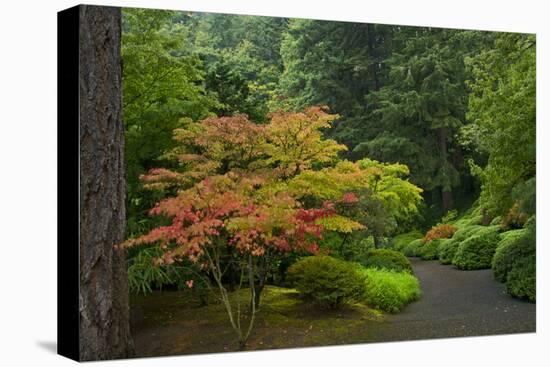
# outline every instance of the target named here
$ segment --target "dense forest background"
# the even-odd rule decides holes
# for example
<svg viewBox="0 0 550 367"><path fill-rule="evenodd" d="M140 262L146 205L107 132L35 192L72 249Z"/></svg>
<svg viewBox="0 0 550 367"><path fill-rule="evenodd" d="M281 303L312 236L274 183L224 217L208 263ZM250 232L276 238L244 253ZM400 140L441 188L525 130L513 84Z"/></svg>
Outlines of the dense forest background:
<svg viewBox="0 0 550 367"><path fill-rule="evenodd" d="M298 111L308 106L325 105L340 118L323 135L347 146L340 157L353 161L368 157L382 162L399 163L409 166L411 182L423 189L423 202L420 214L410 225L392 229L394 235L416 228L425 230L450 210L464 211L477 201L488 221L497 216L507 215L511 209L534 214L535 176L535 35L281 18L131 9L124 9L122 22L123 94L126 148L128 236L146 233L162 219L148 217L147 212L159 199L171 193L166 190L145 190L138 178L152 168L175 164L164 154L174 147L173 130L210 116L230 116L242 112L258 124L266 123L268 114L274 111Z"/></svg>

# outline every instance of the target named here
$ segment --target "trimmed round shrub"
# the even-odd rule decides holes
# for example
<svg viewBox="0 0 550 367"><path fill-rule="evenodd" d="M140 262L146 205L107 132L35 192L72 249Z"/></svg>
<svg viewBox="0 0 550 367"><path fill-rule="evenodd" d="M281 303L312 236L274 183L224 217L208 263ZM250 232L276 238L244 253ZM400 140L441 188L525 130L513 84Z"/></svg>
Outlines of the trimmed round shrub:
<svg viewBox="0 0 550 367"><path fill-rule="evenodd" d="M365 277L365 284L366 288L364 293L365 301L371 306L389 312L398 312L406 305L416 300L420 297L421 293L420 287L417 278L410 274L376 269L366 269L361 272Z"/></svg>
<svg viewBox="0 0 550 367"><path fill-rule="evenodd" d="M411 242L415 240L419 239L423 237L423 235L420 231L416 230L413 231L401 234L396 236L392 239L393 249L400 251Z"/></svg>
<svg viewBox="0 0 550 367"><path fill-rule="evenodd" d="M536 302L536 258L534 254L519 259L513 266L507 276L506 283L506 288L509 294L518 298L526 299L532 302Z"/></svg>
<svg viewBox="0 0 550 367"><path fill-rule="evenodd" d="M293 287L297 289L300 294L305 300L316 304L322 308L329 309L335 309L340 307L345 303L356 299L360 299L364 291L364 279L355 269L353 264L327 256L309 256L302 259L290 266L287 272L287 279Z"/></svg>
<svg viewBox="0 0 550 367"><path fill-rule="evenodd" d="M459 245L462 242L453 238L441 243L438 249L438 254L439 260L441 264L451 264L456 253Z"/></svg>
<svg viewBox="0 0 550 367"><path fill-rule="evenodd" d="M451 239L442 238L438 238L440 239L435 239L422 245L420 249L420 255L422 259L427 260L434 260L439 258L439 247L440 247L442 243L448 242Z"/></svg>
<svg viewBox="0 0 550 367"><path fill-rule="evenodd" d="M415 240L410 242L409 244L404 247L402 251L405 256L413 257L417 257L420 256L421 252L421 248L423 244L421 237L420 239Z"/></svg>
<svg viewBox="0 0 550 367"><path fill-rule="evenodd" d="M534 254L535 250L535 240L534 236L530 236L527 230L523 229L506 231L501 235L501 239L497 246L492 262L492 267L494 278L503 283L517 260L530 254Z"/></svg>
<svg viewBox="0 0 550 367"><path fill-rule="evenodd" d="M485 228L487 228L480 225L471 225L460 228L453 236L452 239L457 241L460 242L470 237L476 232L481 229Z"/></svg>
<svg viewBox="0 0 550 367"><path fill-rule="evenodd" d="M405 272L412 273L413 271L410 261L401 253L397 251L388 249L372 249L367 252L366 256L358 261L366 268L372 268L392 270L399 272Z"/></svg>
<svg viewBox="0 0 550 367"><path fill-rule="evenodd" d="M486 227L485 229L477 231L474 235L461 242L458 247L452 263L460 269L467 270L481 269L490 268L493 256L495 252L499 239L498 232L498 228L490 227Z"/></svg>

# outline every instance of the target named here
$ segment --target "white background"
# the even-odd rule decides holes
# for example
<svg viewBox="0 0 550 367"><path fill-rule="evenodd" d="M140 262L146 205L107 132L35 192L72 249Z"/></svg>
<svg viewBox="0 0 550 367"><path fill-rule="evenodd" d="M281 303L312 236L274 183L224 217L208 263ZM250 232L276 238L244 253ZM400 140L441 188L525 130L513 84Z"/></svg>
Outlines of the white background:
<svg viewBox="0 0 550 367"><path fill-rule="evenodd" d="M0 6L0 102L0 366L67 366L75 363L55 354L56 330L56 143L56 12L78 3L71 1L43 1L3 0ZM521 366L548 363L549 334L548 279L549 235L546 226L548 215L548 164L542 157L549 157L548 128L550 89L549 70L550 64L548 14L544 0L503 1L464 0L456 1L393 0L352 1L274 0L266 1L226 0L158 1L95 1L94 4L143 7L342 20L395 24L435 26L537 33L537 83L538 193L538 275L537 334L453 339L288 350L273 352L257 352L102 362L93 365L176 366L186 365L215 366L268 366L293 365L422 366Z"/></svg>

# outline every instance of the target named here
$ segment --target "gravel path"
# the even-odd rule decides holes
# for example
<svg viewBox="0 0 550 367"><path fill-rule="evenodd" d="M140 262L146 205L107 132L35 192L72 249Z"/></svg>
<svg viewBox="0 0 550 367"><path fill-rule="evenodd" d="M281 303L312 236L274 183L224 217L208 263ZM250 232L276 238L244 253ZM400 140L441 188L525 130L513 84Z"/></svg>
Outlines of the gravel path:
<svg viewBox="0 0 550 367"><path fill-rule="evenodd" d="M401 313L389 316L386 322L382 323L369 332L369 341L389 341L502 334L536 332L536 305L513 298L505 293L504 285L494 280L490 270L460 271L448 265L441 265L436 261L426 261L416 258L411 259L416 276L419 278L423 294L420 300L406 307Z"/></svg>

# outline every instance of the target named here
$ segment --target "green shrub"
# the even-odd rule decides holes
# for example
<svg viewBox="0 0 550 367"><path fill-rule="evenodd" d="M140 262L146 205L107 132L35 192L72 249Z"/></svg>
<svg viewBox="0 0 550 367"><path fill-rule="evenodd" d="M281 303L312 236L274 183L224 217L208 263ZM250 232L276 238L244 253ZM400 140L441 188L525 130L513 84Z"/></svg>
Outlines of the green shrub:
<svg viewBox="0 0 550 367"><path fill-rule="evenodd" d="M397 312L403 308L407 304L416 300L420 297L421 292L418 280L412 274L395 272L387 270L371 269L365 269L361 272L365 277L365 301L373 307L389 312Z"/></svg>
<svg viewBox="0 0 550 367"><path fill-rule="evenodd" d="M472 226L479 225L483 218L482 210L480 206L476 206L479 204L474 204L468 211L457 220L451 223L459 229Z"/></svg>
<svg viewBox="0 0 550 367"><path fill-rule="evenodd" d="M421 247L423 246L422 238L419 239L415 240L414 240L404 247L402 251L405 256L414 257L420 256L421 251Z"/></svg>
<svg viewBox="0 0 550 367"><path fill-rule="evenodd" d="M193 286L190 291L200 299L201 304L206 304L208 296L208 279L199 275L200 271L197 265L192 263L188 260L184 260L170 265L155 265L154 260L162 256L163 250L158 246L140 248L135 255L129 258L127 271L129 291L136 294L141 293L145 295L152 292L155 289L162 289L168 287L174 287L183 290L189 289L186 281L193 281Z"/></svg>
<svg viewBox="0 0 550 367"><path fill-rule="evenodd" d="M480 225L468 225L463 227L462 227L453 235L452 239L457 241L460 242L470 237L477 231L483 228L487 228Z"/></svg>
<svg viewBox="0 0 550 367"><path fill-rule="evenodd" d="M469 225L460 228L453 236L451 239L440 244L439 248L438 253L439 260L441 264L451 264L456 254L459 245L463 241L469 237L475 232L485 227L477 225Z"/></svg>
<svg viewBox="0 0 550 367"><path fill-rule="evenodd" d="M506 283L506 288L509 294L515 297L527 299L532 302L536 302L536 258L534 254L523 257L516 261L507 276Z"/></svg>
<svg viewBox="0 0 550 367"><path fill-rule="evenodd" d="M506 231L501 235L501 239L497 246L492 262L492 268L495 279L499 281L504 282L507 276L514 264L518 259L533 253L535 249L535 238L530 238L528 231L524 229Z"/></svg>
<svg viewBox="0 0 550 367"><path fill-rule="evenodd" d="M500 225L502 222L502 216L498 216L494 218L493 218L491 222L490 221L490 225Z"/></svg>
<svg viewBox="0 0 550 367"><path fill-rule="evenodd" d="M461 241L453 238L454 239L449 239L439 245L438 254L439 260L441 264L451 264L456 254L459 245L460 245Z"/></svg>
<svg viewBox="0 0 550 367"><path fill-rule="evenodd" d="M420 251L420 255L422 259L427 260L434 260L439 258L439 247L440 247L442 243L446 243L451 239L435 239L433 240L428 242L422 245Z"/></svg>
<svg viewBox="0 0 550 367"><path fill-rule="evenodd" d="M404 233L394 237L392 241L393 245L393 248L398 251L402 251L408 244L415 240L419 239L423 237L423 235L420 231L416 230L410 232Z"/></svg>
<svg viewBox="0 0 550 367"><path fill-rule="evenodd" d="M452 263L461 269L467 270L482 269L491 267L492 258L495 252L499 240L498 227L486 227L477 231L476 231L474 235L461 242L457 249L455 256Z"/></svg>
<svg viewBox="0 0 550 367"><path fill-rule="evenodd" d="M412 273L413 271L410 261L401 253L397 251L388 249L373 249L368 251L365 257L358 261L366 268L372 268L392 270L399 272L405 272Z"/></svg>
<svg viewBox="0 0 550 367"><path fill-rule="evenodd" d="M327 256L309 256L302 259L290 266L287 273L287 279L291 285L295 287L303 298L307 301L313 302L323 308L330 309L334 309L339 308L342 304L355 299L359 299L364 291L364 278L355 270L354 266L350 263Z"/></svg>

